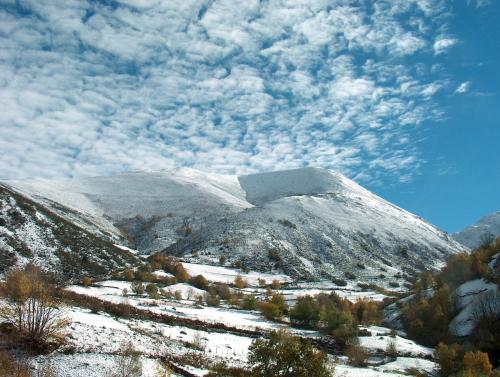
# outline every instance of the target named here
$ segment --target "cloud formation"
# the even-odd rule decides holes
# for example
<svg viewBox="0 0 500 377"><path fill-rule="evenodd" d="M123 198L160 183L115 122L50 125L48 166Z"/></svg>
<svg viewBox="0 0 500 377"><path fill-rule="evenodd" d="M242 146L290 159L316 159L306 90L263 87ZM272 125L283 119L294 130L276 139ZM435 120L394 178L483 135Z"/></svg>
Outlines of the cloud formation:
<svg viewBox="0 0 500 377"><path fill-rule="evenodd" d="M0 119L0 178L83 176L115 173L126 170L150 169L155 170L187 166L218 172L244 173L312 165L335 169L362 181L373 181L383 177L404 181L409 180L422 163L417 147L422 123L442 115L430 99L443 88L437 56L458 42L449 38L434 40L447 18L446 0L383 0L379 1L319 0L288 1L178 0L69 0L65 1L3 0L0 4Z"/></svg>

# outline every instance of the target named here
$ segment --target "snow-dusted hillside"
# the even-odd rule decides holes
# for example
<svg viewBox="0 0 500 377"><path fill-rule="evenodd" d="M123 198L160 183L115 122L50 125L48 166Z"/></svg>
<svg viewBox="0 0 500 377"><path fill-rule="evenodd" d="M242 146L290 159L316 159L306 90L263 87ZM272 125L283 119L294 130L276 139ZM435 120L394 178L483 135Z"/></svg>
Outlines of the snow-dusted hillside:
<svg viewBox="0 0 500 377"><path fill-rule="evenodd" d="M91 178L68 181L13 181L5 183L15 190L47 206L60 215L90 230L106 235L146 253L167 249L171 253L182 256L197 252L196 260L216 262L221 254L225 255L229 263L242 263L266 271L281 270L293 277L340 276L346 271L353 272L364 280L377 279L382 272L389 279L406 267L432 267L439 263L449 254L464 248L434 226L373 194L340 174L317 168L307 168L237 177L205 173L190 169L183 168L166 172L137 172L108 177Z"/></svg>
<svg viewBox="0 0 500 377"><path fill-rule="evenodd" d="M166 251L185 257L194 252L196 261L215 262L222 253L230 263L239 263L262 270L281 269L291 276L300 277L339 276L346 272L355 273L362 281L381 280L381 274L390 279L404 268L435 267L449 254L462 250L463 246L454 241L445 233L418 217L380 198L343 176L323 169L307 168L281 172L260 174L238 177L248 200L255 206L214 223L169 247Z"/></svg>
<svg viewBox="0 0 500 377"><path fill-rule="evenodd" d="M108 177L99 177L74 180L51 181L47 180L11 181L5 183L18 191L46 205L60 215L89 229L110 236L123 243L132 240L132 246L144 252L159 250L181 238L187 229L199 227L206 222L206 217L221 217L252 206L245 199L245 194L239 185L236 177L204 173L191 169L183 168L171 171L153 172L135 172Z"/></svg>
<svg viewBox="0 0 500 377"><path fill-rule="evenodd" d="M480 219L477 223L466 228L459 232L452 234L453 238L464 245L473 248L479 247L487 239L492 238L496 238L500 236L500 211L486 216Z"/></svg>
<svg viewBox="0 0 500 377"><path fill-rule="evenodd" d="M117 268L138 264L138 259L130 252L119 248L107 241L61 218L46 208L0 186L0 275L14 266L20 267L31 262L53 272L59 277L80 279L85 276L102 276Z"/></svg>

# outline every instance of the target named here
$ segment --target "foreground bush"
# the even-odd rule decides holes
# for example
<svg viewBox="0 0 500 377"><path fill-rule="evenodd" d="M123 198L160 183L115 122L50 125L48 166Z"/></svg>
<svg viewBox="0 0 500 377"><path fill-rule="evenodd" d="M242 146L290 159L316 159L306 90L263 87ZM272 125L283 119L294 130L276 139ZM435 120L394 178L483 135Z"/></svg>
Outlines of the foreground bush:
<svg viewBox="0 0 500 377"><path fill-rule="evenodd" d="M332 368L327 365L327 358L325 354L317 350L308 342L298 337L292 335L285 330L271 332L269 339L257 339L253 341L249 349L249 363L254 367L250 370L246 370L235 368L228 368L222 365L218 365L208 376L213 377L322 377L331 377L333 372Z"/></svg>
<svg viewBox="0 0 500 377"><path fill-rule="evenodd" d="M55 297L55 287L49 283L47 278L38 267L29 265L23 270L14 270L7 274L5 283L2 288L1 292L5 300L0 309L0 319L15 328L17 339L34 350L41 351L47 347L50 341L53 346L61 343L64 337L63 332L69 323L63 316L59 306L60 302Z"/></svg>

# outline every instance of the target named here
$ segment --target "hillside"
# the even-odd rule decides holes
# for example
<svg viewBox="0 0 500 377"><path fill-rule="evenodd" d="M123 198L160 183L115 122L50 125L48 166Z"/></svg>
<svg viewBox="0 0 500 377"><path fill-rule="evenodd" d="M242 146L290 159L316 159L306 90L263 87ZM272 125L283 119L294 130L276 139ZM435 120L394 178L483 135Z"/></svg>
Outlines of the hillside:
<svg viewBox="0 0 500 377"><path fill-rule="evenodd" d="M219 217L242 210L252 205L245 201L244 194L237 181L236 177L204 173L191 169L184 168L171 171L155 172L133 172L116 176L54 181L48 180L9 181L5 183L18 192L48 207L56 213L92 232L110 236L120 243L126 244L145 253L161 249L182 237L188 230L205 223L207 217Z"/></svg>
<svg viewBox="0 0 500 377"><path fill-rule="evenodd" d="M264 271L272 268L283 271L293 277L312 278L333 276L342 277L346 274L356 275L361 281L388 280L402 271L414 268L434 268L448 255L464 248L448 237L448 235L420 218L380 198L343 176L323 169L308 168L238 177L247 199L256 206L206 225L202 230L196 230L186 238L167 248L166 252L204 263L215 263L221 255L230 263Z"/></svg>
<svg viewBox="0 0 500 377"><path fill-rule="evenodd" d="M137 257L130 252L117 247L109 241L99 237L62 218L43 206L13 192L6 187L0 186L0 275L14 266L20 267L32 262L56 274L59 278L77 280L87 276L104 276L119 267L138 265L139 261Z"/></svg>
<svg viewBox="0 0 500 377"><path fill-rule="evenodd" d="M453 238L464 245L470 248L475 248L481 246L485 241L493 239L500 236L500 212L495 212L482 218L476 223L452 235Z"/></svg>
<svg viewBox="0 0 500 377"><path fill-rule="evenodd" d="M216 263L223 254L228 263L264 271L280 270L293 277L307 278L330 277L342 277L348 272L367 281L378 279L382 273L386 281L402 278L403 269L407 272L416 268L436 268L447 255L460 251L463 247L434 226L373 194L340 174L317 168L307 168L237 177L205 173L185 168L166 172L137 172L108 177L89 178L69 181L11 181L6 183L18 192L46 206L59 215L91 232L105 236L147 254L163 250L178 256L190 257L193 262Z"/></svg>

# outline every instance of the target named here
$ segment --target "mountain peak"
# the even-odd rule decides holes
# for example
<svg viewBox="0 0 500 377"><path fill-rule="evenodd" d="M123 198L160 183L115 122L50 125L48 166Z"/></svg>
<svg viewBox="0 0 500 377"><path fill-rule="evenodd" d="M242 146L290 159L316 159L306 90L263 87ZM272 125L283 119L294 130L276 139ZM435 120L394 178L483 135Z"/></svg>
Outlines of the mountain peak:
<svg viewBox="0 0 500 377"><path fill-rule="evenodd" d="M299 195L309 195L329 193L349 190L353 190L357 185L339 173L322 168L312 167L294 169L245 175L238 177L241 186L246 193L246 199L251 203L257 205L283 197Z"/></svg>

